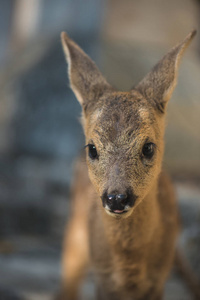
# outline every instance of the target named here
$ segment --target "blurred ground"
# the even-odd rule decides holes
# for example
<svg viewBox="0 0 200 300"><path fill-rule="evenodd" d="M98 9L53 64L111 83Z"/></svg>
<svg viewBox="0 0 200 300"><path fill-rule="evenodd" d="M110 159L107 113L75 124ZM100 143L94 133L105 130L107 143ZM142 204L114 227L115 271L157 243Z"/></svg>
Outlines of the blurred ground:
<svg viewBox="0 0 200 300"><path fill-rule="evenodd" d="M69 188L71 180L74 160L84 144L84 140L81 127L78 121L80 114L80 107L68 86L65 62L60 43L59 32L38 37L31 43L19 51L0 71L0 299L15 299L12 293L18 294L29 300L51 299L59 287L61 245L65 223L69 216ZM109 0L103 9L99 1L92 2L86 7L79 1L74 1L73 6L66 16L67 21L64 30L70 26L70 34L97 63L110 82L120 89L128 89L138 82L161 57L193 28L198 26L198 9L197 2L188 0L170 0L163 6L163 1L147 0L138 1L124 0ZM196 50L199 39L198 35L183 61L176 91L169 106L166 139L166 152L164 166L173 176L177 191L183 223L183 231L179 243L200 278L200 118L200 111L200 61ZM174 273L166 286L166 300L188 300L192 298L181 280ZM93 279L90 275L84 287L83 298L89 300L94 292ZM100 28L100 15L104 12L102 43L99 42L98 35ZM51 12L42 22L48 28L47 20L54 11L53 1L50 1ZM73 12L80 8L78 17L73 17ZM56 14L61 14L64 20L64 15L60 7ZM92 21L96 24L92 28Z"/></svg>
<svg viewBox="0 0 200 300"><path fill-rule="evenodd" d="M10 291L14 292L19 296L29 300L41 300L52 299L59 289L60 277L60 240L50 237L35 237L28 236L17 236L0 241L0 293L3 287L5 290L5 298L1 298L1 292L0 299L8 300ZM200 278L200 213L199 208L200 188L192 183L188 182L177 182L176 187L183 223L183 229L180 237L179 244L191 265ZM165 300L188 300L192 299L191 295L182 279L178 276L176 272L172 272L165 289ZM87 300L94 299L94 293L95 289L93 276L90 274L82 287L81 300ZM15 297L10 299L15 299Z"/></svg>

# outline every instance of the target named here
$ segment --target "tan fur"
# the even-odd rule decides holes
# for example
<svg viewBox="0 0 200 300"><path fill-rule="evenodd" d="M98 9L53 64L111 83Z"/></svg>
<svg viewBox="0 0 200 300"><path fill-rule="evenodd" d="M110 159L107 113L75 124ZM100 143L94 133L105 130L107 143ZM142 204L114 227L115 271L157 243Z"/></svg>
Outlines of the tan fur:
<svg viewBox="0 0 200 300"><path fill-rule="evenodd" d="M78 161L72 196L72 213L67 230L63 258L63 286L62 299L77 299L78 288L85 269L89 262L93 268L98 290L97 299L114 300L158 300L162 298L164 284L171 268L174 256L175 245L179 227L178 214L173 189L169 178L161 171L164 146L163 138L164 134L166 105L175 87L178 63L183 52L196 32L192 32L185 40L171 50L137 86L129 92L120 92L111 87L91 60L66 34L62 32L62 40L63 46L69 66L69 74L71 86L83 109L82 121L87 144L95 145L99 157L95 159L90 159L87 146L86 154L87 168L85 163ZM122 214L115 210L111 210L108 204L102 203L105 195L124 195L131 190L131 197L135 196L134 203L125 207L126 211ZM155 143L154 156L150 159L143 155L143 148L146 143ZM89 179L87 174L88 167Z"/></svg>

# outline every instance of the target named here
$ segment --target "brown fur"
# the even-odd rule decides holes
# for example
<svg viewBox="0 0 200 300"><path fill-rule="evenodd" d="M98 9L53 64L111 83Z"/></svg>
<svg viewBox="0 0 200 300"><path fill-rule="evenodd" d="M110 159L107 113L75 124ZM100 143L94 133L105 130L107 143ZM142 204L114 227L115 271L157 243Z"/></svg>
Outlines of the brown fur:
<svg viewBox="0 0 200 300"><path fill-rule="evenodd" d="M173 190L170 180L161 170L164 147L163 138L164 134L166 105L171 95L176 83L178 65L181 55L195 34L194 30L185 40L172 49L136 87L128 92L121 92L117 91L109 85L91 60L66 34L62 32L62 41L69 67L69 74L71 86L83 109L82 121L87 144L95 145L99 159L91 160L86 149L87 164L89 175L88 179L86 164L78 162L72 197L72 215L67 230L63 258L63 286L62 299L77 299L78 287L86 267L90 261L95 274L98 290L98 299L113 300L157 300L162 298L164 284L171 268L174 256L175 245L179 227L177 208ZM126 190L131 190L135 198L135 204L124 214L114 213L103 207L101 198L105 191L109 194L125 194ZM146 142L155 144L155 153L151 159L147 159L142 153L143 146Z"/></svg>

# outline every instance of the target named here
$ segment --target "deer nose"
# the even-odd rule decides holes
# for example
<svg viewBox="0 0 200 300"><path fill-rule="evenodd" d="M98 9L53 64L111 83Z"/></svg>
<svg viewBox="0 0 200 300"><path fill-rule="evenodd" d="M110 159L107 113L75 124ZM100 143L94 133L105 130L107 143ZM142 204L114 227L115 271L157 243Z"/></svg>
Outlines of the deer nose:
<svg viewBox="0 0 200 300"><path fill-rule="evenodd" d="M137 198L136 194L135 196L131 188L128 188L127 190L122 193L121 193L117 191L108 193L109 192L105 191L104 192L101 198L102 200L103 205L106 209L116 213L126 212L128 210L133 206Z"/></svg>
<svg viewBox="0 0 200 300"><path fill-rule="evenodd" d="M127 195L125 194L117 194L116 197L119 202L123 205L126 205L127 203Z"/></svg>
<svg viewBox="0 0 200 300"><path fill-rule="evenodd" d="M117 201L117 203L123 206L125 206L127 202L127 195L125 194L110 194L108 195L107 196L108 202L109 204L113 204L114 201Z"/></svg>
<svg viewBox="0 0 200 300"><path fill-rule="evenodd" d="M126 205L127 203L128 205L128 199L127 194L123 194L114 193L103 196L105 197L104 199L105 203L109 208L110 209L114 211L116 210L119 211L123 211Z"/></svg>

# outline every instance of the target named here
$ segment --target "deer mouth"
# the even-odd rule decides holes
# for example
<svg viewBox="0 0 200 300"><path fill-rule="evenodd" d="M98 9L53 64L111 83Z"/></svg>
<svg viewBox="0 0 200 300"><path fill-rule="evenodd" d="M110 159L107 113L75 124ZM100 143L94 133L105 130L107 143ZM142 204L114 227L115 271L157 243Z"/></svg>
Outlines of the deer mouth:
<svg viewBox="0 0 200 300"><path fill-rule="evenodd" d="M127 213L127 210L111 210L109 211L116 214L120 214Z"/></svg>
<svg viewBox="0 0 200 300"><path fill-rule="evenodd" d="M120 215L128 213L128 212L130 209L130 207L127 207L123 209L112 209L107 205L105 205L105 209L109 214L116 215Z"/></svg>
<svg viewBox="0 0 200 300"><path fill-rule="evenodd" d="M132 212L132 208L130 206L123 209L112 209L107 205L106 204L104 208L106 213L111 217L113 217L119 219L128 217Z"/></svg>

